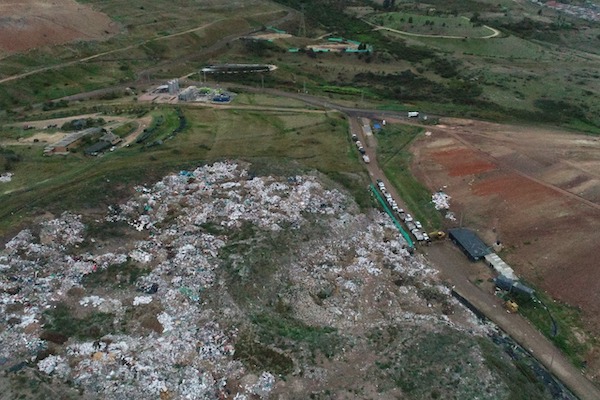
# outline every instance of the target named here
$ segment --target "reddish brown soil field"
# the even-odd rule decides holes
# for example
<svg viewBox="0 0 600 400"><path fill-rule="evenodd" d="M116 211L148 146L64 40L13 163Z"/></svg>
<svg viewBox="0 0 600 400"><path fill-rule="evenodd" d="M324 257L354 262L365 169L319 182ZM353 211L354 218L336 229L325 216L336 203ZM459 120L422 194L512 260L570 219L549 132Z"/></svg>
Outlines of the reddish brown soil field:
<svg viewBox="0 0 600 400"><path fill-rule="evenodd" d="M489 245L499 239L506 247L500 254L520 276L532 282L555 298L582 309L589 329L600 335L600 140L592 137L556 131L459 120L445 120L444 124L431 129L432 135L423 137L413 145L414 160L413 167L415 174L433 190L446 186L446 191L451 197L451 210L463 219L463 225L474 228Z"/></svg>
<svg viewBox="0 0 600 400"><path fill-rule="evenodd" d="M453 148L455 149L442 151L435 153L435 160L447 168L450 176L460 176L486 172L486 171L496 168L493 163L473 157L473 151L466 148ZM461 160L463 162L457 162L457 160Z"/></svg>
<svg viewBox="0 0 600 400"><path fill-rule="evenodd" d="M10 0L0 2L0 54L24 51L39 47L65 43L77 40L98 40L107 38L119 31L119 26L104 14L93 10L89 5L82 5L73 0L54 0L50 2L38 0Z"/></svg>

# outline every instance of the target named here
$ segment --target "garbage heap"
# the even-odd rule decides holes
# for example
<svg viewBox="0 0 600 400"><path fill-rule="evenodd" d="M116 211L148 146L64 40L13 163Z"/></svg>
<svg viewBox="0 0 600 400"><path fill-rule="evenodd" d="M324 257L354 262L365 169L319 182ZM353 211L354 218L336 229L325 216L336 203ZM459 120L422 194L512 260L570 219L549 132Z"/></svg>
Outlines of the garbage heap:
<svg viewBox="0 0 600 400"><path fill-rule="evenodd" d="M390 220L376 210L366 216L342 190L327 188L318 174L284 177L251 175L249 164L221 162L166 176L154 185L137 187L130 201L110 207L104 219L90 220L68 212L18 233L0 253L0 312L6 316L0 330L0 363L6 368L33 368L49 376L57 384L71 384L88 395L106 399L212 399L221 398L244 399L267 398L290 392L292 382L306 394L313 378L323 387L335 387L336 375L323 368L324 359L343 366L361 336L386 326L410 324L415 340L427 331L486 332L467 312L461 324L450 319L439 307L451 309L457 305L422 257L410 255ZM468 382L476 387L498 387L496 377L478 372L481 356L471 348L472 359L463 353L463 367L479 377ZM241 343L259 343L261 350L284 361L277 366L252 355ZM282 333L270 343L264 343L276 331ZM311 339L298 338L300 331Z"/></svg>

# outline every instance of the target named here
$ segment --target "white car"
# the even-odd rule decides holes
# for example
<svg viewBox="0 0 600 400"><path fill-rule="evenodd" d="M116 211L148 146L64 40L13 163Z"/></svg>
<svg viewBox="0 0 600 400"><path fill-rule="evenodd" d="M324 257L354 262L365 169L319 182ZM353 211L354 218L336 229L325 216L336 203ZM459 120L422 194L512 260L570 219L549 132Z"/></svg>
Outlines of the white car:
<svg viewBox="0 0 600 400"><path fill-rule="evenodd" d="M404 218L404 221L407 222L412 222L413 220L412 216L411 215L407 213Z"/></svg>
<svg viewBox="0 0 600 400"><path fill-rule="evenodd" d="M418 229L422 229L422 223L421 225L420 221L416 220L414 222L416 226Z"/></svg>

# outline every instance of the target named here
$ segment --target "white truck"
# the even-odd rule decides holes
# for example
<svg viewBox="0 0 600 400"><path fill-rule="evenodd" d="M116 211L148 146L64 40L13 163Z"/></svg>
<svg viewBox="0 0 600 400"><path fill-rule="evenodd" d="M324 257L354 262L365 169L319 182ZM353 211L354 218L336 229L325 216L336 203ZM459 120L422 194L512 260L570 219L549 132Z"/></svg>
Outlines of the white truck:
<svg viewBox="0 0 600 400"><path fill-rule="evenodd" d="M362 157L364 162L368 164L369 162L370 164L370 157L369 159L368 155L364 154Z"/></svg>
<svg viewBox="0 0 600 400"><path fill-rule="evenodd" d="M417 111L411 111L413 112L408 112L408 117L411 118L418 118L419 116L419 112Z"/></svg>

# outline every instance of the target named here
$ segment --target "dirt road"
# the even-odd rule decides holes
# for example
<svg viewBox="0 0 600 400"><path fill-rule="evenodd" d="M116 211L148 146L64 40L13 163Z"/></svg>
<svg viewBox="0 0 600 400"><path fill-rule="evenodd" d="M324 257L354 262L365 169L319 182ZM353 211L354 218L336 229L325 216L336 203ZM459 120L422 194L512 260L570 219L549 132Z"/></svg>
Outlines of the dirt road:
<svg viewBox="0 0 600 400"><path fill-rule="evenodd" d="M0 84L11 81L20 79L46 71L60 69L80 63L89 61L103 56L117 53L133 49L150 42L159 41L195 32L200 31L217 24L221 23L227 18L222 18L200 26L171 34L142 41L131 45L116 49L95 54L87 57L59 64L40 68L27 72L6 77L0 80ZM210 46L206 51L213 51L217 48L224 46L232 38L240 36L240 34L236 34L227 37L226 39L222 39ZM274 25L292 18L293 14L289 9L287 15L265 24L269 25ZM254 29L242 33L241 36L253 33L259 29ZM264 12L248 15L255 16L265 14Z"/></svg>
<svg viewBox="0 0 600 400"><path fill-rule="evenodd" d="M456 292L461 295L529 352L577 396L582 399L600 399L600 390L581 373L556 347L525 319L517 314L508 314L497 297L490 292L482 290L468 278L473 275L474 264L469 262L463 254L449 241L441 241L426 247L421 247L421 250L440 272L442 277L453 285ZM376 155L377 143L375 136L366 137L361 127L361 122L358 118L349 117L351 134L356 134L364 145L365 150L371 161L366 167L372 180L383 179L387 189L402 208L407 209L402 200L391 184L387 180L377 161Z"/></svg>
<svg viewBox="0 0 600 400"><path fill-rule="evenodd" d="M582 399L600 399L600 392L596 386L583 376L581 372L575 368L559 349L558 349L532 325L525 319L518 314L507 313L499 299L489 292L485 291L474 284L469 279L469 272L473 270L473 265L468 262L463 254L449 240L435 243L424 249L425 255L437 268L443 277L454 286L454 290L465 298L483 314L497 325L530 353L578 397Z"/></svg>
<svg viewBox="0 0 600 400"><path fill-rule="evenodd" d="M412 33L391 28L374 24L368 21L363 19L363 23L364 22L374 27L374 30L384 30L403 35L407 36L418 37L431 38L454 39L465 39L465 36L440 35L424 34L420 34ZM480 37L473 37L469 39L488 39L496 37L502 33L500 31L487 25L483 25L483 27L491 31L492 33L488 35Z"/></svg>

